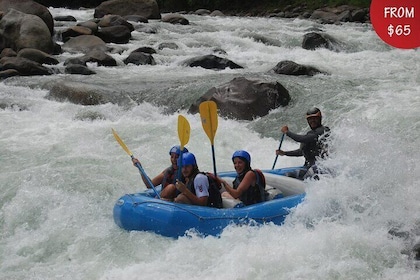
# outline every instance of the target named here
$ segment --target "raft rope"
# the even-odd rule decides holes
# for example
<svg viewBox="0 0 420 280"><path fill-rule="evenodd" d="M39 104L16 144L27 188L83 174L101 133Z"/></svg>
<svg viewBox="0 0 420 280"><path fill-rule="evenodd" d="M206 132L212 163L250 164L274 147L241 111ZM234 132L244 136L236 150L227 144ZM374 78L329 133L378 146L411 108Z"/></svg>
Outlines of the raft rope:
<svg viewBox="0 0 420 280"><path fill-rule="evenodd" d="M275 215L267 217L261 218L247 218L249 217L240 218L231 216L215 217L204 217L199 215L192 211L182 207L179 205L174 203L172 206L184 211L187 212L193 216L197 217L198 220L222 220L227 219L244 220L255 221L259 221L266 222L278 217L284 216L284 214ZM167 203L158 201L146 201L144 202L133 202L133 207L136 207L143 204L156 204L167 205ZM286 210L288 209L286 208L282 208Z"/></svg>

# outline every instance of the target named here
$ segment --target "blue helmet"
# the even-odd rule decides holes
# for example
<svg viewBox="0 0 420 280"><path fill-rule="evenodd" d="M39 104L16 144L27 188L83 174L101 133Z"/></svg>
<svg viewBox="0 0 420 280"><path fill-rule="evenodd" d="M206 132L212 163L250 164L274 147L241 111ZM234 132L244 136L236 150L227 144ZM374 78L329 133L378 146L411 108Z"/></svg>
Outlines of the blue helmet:
<svg viewBox="0 0 420 280"><path fill-rule="evenodd" d="M233 162L234 158L239 157L247 161L249 165L250 163L251 165L251 157L249 153L243 150L237 150L239 151L235 151L232 156L232 160Z"/></svg>
<svg viewBox="0 0 420 280"><path fill-rule="evenodd" d="M180 146L178 145L176 145L172 147L169 151L169 155L171 155L171 153L176 153L179 157L180 153ZM183 151L181 152L186 153L188 152L188 149L184 147Z"/></svg>
<svg viewBox="0 0 420 280"><path fill-rule="evenodd" d="M196 158L195 158L194 154L187 152L182 154L182 164L183 166L190 165L197 166ZM178 165L180 165L180 159L178 159Z"/></svg>

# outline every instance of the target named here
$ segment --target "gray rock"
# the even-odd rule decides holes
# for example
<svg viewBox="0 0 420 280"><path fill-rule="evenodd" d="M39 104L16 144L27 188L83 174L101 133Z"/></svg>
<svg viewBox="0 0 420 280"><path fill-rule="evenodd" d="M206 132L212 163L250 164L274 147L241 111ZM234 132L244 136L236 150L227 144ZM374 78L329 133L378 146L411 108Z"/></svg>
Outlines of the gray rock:
<svg viewBox="0 0 420 280"><path fill-rule="evenodd" d="M314 50L318 48L324 48L336 51L339 50L339 45L337 41L333 38L332 37L325 34L321 34L316 32L312 32L305 34L304 37L302 44L302 48L310 50Z"/></svg>
<svg viewBox="0 0 420 280"><path fill-rule="evenodd" d="M49 31L51 36L53 35L54 31L54 21L52 16L47 7L44 6L34 1L30 0L18 0L14 1L8 0L0 0L0 10L5 12L9 9L14 9L23 13L28 14L35 15L42 19Z"/></svg>
<svg viewBox="0 0 420 280"><path fill-rule="evenodd" d="M208 69L214 69L219 70L227 68L236 69L243 68L243 67L225 58L223 58L213 55L204 55L206 56L201 56L192 58L184 61L183 64L192 67L202 67Z"/></svg>
<svg viewBox="0 0 420 280"><path fill-rule="evenodd" d="M128 15L123 17L125 20L139 23L147 23L149 22L148 19L142 16L138 15Z"/></svg>
<svg viewBox="0 0 420 280"><path fill-rule="evenodd" d="M296 75L294 76L303 75L311 76L322 73L325 74L327 73L321 71L314 67L305 65L298 64L292 61L285 60L280 62L272 69L275 73L279 74L290 75Z"/></svg>
<svg viewBox="0 0 420 280"><path fill-rule="evenodd" d="M0 35L3 39L0 48L11 48L16 51L25 48L33 48L49 53L53 53L54 46L50 32L47 26L40 17L30 14L26 14L11 8L0 20Z"/></svg>
<svg viewBox="0 0 420 280"><path fill-rule="evenodd" d="M69 74L73 74L88 75L97 74L94 71L83 65L77 64L68 64L65 69L65 73Z"/></svg>
<svg viewBox="0 0 420 280"><path fill-rule="evenodd" d="M170 42L163 42L158 45L158 49L161 50L165 49L166 48L170 49L174 49L174 50L179 48L179 47L176 43Z"/></svg>
<svg viewBox="0 0 420 280"><path fill-rule="evenodd" d="M131 33L130 29L126 26L122 25L115 25L117 26L112 26L100 28L96 34L99 38L101 38L104 42L109 43L124 44L128 43L131 38Z"/></svg>
<svg viewBox="0 0 420 280"><path fill-rule="evenodd" d="M277 82L273 83L269 83L262 81L254 80L256 81L249 80L243 77L233 79L229 82L218 87L213 87L193 104L190 107L188 112L193 114L198 112L199 104L204 101L211 100L215 101L217 103L220 115L224 117L245 120L251 120L268 114L270 110L274 109L280 106L287 106L291 99L287 89Z"/></svg>
<svg viewBox="0 0 420 280"><path fill-rule="evenodd" d="M84 21L86 22L81 22L76 25L79 26L85 27L91 29L93 33L96 33L98 30L98 24L96 22L92 21Z"/></svg>
<svg viewBox="0 0 420 280"><path fill-rule="evenodd" d="M169 13L171 14L167 14L162 17L162 22L164 22L174 24L189 25L189 21L184 17L181 15L177 13Z"/></svg>
<svg viewBox="0 0 420 280"><path fill-rule="evenodd" d="M52 70L43 66L42 65L38 63L22 57L4 57L0 59L0 61L1 69L4 70L13 69L19 72L19 75L23 76L42 75L50 75L52 74Z"/></svg>
<svg viewBox="0 0 420 280"><path fill-rule="evenodd" d="M96 50L100 50L104 51L108 50L108 48L103 40L98 37L94 35L83 35L79 36L70 38L67 42L62 45L63 50L65 50L71 52L88 52L94 49Z"/></svg>
<svg viewBox="0 0 420 280"><path fill-rule="evenodd" d="M98 66L116 66L117 64L116 60L112 57L101 50L92 50L82 57L81 58L82 61L89 62L94 62L98 64Z"/></svg>
<svg viewBox="0 0 420 280"><path fill-rule="evenodd" d="M111 14L123 16L132 15L139 15L144 17L148 19L160 19L161 17L160 11L156 0L110 0L101 3L94 11L94 18L101 18L107 14Z"/></svg>
<svg viewBox="0 0 420 280"><path fill-rule="evenodd" d="M80 84L64 83L58 83L53 85L48 94L45 98L63 102L66 101L76 104L85 105L97 105L107 103L103 99L103 97L100 92L96 89L87 85L85 86Z"/></svg>
<svg viewBox="0 0 420 280"><path fill-rule="evenodd" d="M132 52L124 61L125 64L146 65L156 65L156 63L152 55L146 53L138 52Z"/></svg>
<svg viewBox="0 0 420 280"><path fill-rule="evenodd" d="M98 22L98 26L101 27L119 26L120 25L126 26L130 31L130 32L135 30L134 29L133 25L126 20L122 17L118 15L106 15Z"/></svg>
<svg viewBox="0 0 420 280"><path fill-rule="evenodd" d="M66 16L58 16L54 17L54 20L57 21L74 22L77 22L77 20L74 16L68 15Z"/></svg>
<svg viewBox="0 0 420 280"><path fill-rule="evenodd" d="M41 64L55 65L59 63L59 61L54 57L46 53L36 49L26 48L21 50L17 53L17 57L23 57Z"/></svg>
<svg viewBox="0 0 420 280"><path fill-rule="evenodd" d="M92 29L82 26L72 26L65 30L61 33L63 43L69 40L70 38L79 36L84 35L92 35L93 33Z"/></svg>

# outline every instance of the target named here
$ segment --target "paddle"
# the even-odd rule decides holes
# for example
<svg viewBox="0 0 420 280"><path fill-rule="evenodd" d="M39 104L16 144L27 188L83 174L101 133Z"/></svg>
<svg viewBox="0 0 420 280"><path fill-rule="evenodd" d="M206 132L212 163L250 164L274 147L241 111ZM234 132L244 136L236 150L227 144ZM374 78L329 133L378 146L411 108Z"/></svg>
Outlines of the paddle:
<svg viewBox="0 0 420 280"><path fill-rule="evenodd" d="M136 166L140 172L143 177L145 177L149 185L151 186L155 193L158 198L160 199L160 196L155 187L148 176L147 175L140 164L137 161ZM114 129L112 129L113 134L115 138L120 145L132 159L134 158L133 154L131 152L122 140L118 135Z"/></svg>
<svg viewBox="0 0 420 280"><path fill-rule="evenodd" d="M214 139L217 129L218 124L217 105L214 101L203 101L199 106L199 111L203 128L209 139L211 143L212 151L213 163L214 171L214 175L217 176L216 170L216 166L214 146Z"/></svg>
<svg viewBox="0 0 420 280"><path fill-rule="evenodd" d="M281 148L282 144L285 134L282 134L282 135L278 149L279 151ZM277 161L278 155L276 155L272 168L272 170L274 169Z"/></svg>
<svg viewBox="0 0 420 280"><path fill-rule="evenodd" d="M178 172L177 177L180 181L181 177L182 159L182 158L184 146L188 143L190 136L190 125L188 121L184 116L180 115L178 117L178 135L180 142L180 156L179 154L180 159L180 163L178 167Z"/></svg>

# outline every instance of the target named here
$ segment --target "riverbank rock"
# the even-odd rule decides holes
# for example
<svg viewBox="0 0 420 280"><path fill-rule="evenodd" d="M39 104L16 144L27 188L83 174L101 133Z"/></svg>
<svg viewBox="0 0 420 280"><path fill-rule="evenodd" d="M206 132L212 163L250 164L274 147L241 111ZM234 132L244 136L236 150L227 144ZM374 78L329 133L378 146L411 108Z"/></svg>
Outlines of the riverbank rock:
<svg viewBox="0 0 420 280"><path fill-rule="evenodd" d="M8 9L14 9L23 13L28 14L35 15L42 19L45 24L50 32L50 36L52 36L54 32L54 20L48 8L34 1L30 0L20 0L16 1L8 0L0 0L0 11L7 13Z"/></svg>
<svg viewBox="0 0 420 280"><path fill-rule="evenodd" d="M317 74L328 74L325 72L321 71L316 68L311 66L298 64L292 61L287 60L279 62L272 70L277 74L290 75L300 76L299 75L313 76Z"/></svg>
<svg viewBox="0 0 420 280"><path fill-rule="evenodd" d="M287 106L291 98L287 89L277 82L272 83L256 80L249 80L243 77L238 77L225 84L218 87L213 87L208 91L193 104L190 107L188 113L196 114L198 111L199 104L204 101L211 100L215 101L217 103L220 115L226 117L243 120L252 120L255 118L264 116L268 114L270 110L277 108L280 106Z"/></svg>
<svg viewBox="0 0 420 280"><path fill-rule="evenodd" d="M235 63L230 60L213 55L207 55L203 56L200 56L189 59L184 61L183 64L187 66L194 67L201 67L207 69L213 69L220 70L230 67L228 68L235 69L239 69L243 68L243 67Z"/></svg>
<svg viewBox="0 0 420 280"><path fill-rule="evenodd" d="M337 7L326 7L320 8L314 11L309 18L310 19L318 22L322 24L336 24L340 22L366 22L369 18L369 9L361 9L357 7L346 5L342 5Z"/></svg>
<svg viewBox="0 0 420 280"><path fill-rule="evenodd" d="M26 48L30 48L37 49L49 54L53 52L54 48L54 44L49 30L47 26L41 18L35 15L24 13L14 9L10 9L0 20L0 35L1 39L0 49L7 48L11 48L16 51Z"/></svg>
<svg viewBox="0 0 420 280"><path fill-rule="evenodd" d="M109 14L124 16L133 15L139 15L145 18L150 19L161 19L160 11L156 0L110 0L101 3L94 11L94 18L101 18L106 15Z"/></svg>

